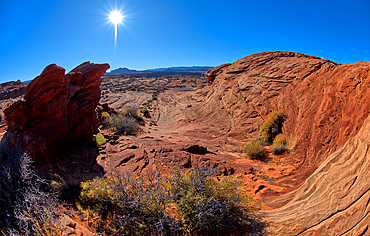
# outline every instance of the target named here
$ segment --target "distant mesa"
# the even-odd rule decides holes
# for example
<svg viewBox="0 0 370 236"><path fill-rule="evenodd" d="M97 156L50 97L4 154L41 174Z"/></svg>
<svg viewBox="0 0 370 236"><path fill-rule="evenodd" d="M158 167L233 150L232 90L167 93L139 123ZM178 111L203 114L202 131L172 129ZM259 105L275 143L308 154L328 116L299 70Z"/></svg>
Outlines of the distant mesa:
<svg viewBox="0 0 370 236"><path fill-rule="evenodd" d="M112 72L107 72L110 73L126 73L133 72L137 72L137 70L132 70L125 67L121 68L120 68L110 71Z"/></svg>
<svg viewBox="0 0 370 236"><path fill-rule="evenodd" d="M109 72L105 75L121 74L125 74L134 76L147 77L158 77L170 75L202 75L207 71L213 68L214 67L208 66L194 66L190 67L177 67L161 68L142 70L132 70L125 67L116 69Z"/></svg>

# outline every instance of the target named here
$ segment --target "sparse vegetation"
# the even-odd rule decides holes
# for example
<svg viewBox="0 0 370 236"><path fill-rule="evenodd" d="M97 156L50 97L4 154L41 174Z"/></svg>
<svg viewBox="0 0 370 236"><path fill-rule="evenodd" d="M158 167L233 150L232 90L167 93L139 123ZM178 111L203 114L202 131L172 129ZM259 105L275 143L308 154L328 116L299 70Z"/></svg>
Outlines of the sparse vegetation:
<svg viewBox="0 0 370 236"><path fill-rule="evenodd" d="M209 168L196 167L194 171L184 174L178 171L168 178L163 179L157 174L142 175L135 177L128 174L120 175L116 173L110 176L97 178L81 184L82 189L80 197L80 209L86 215L94 215L98 216L94 221L91 217L90 225L95 225L97 229L104 229L105 233L119 235L227 235L228 230L242 232L250 229L247 223L255 222L254 214L256 210L254 200L242 191L241 183L232 177L221 176L216 179L211 175L216 173Z"/></svg>
<svg viewBox="0 0 370 236"><path fill-rule="evenodd" d="M272 145L271 150L272 153L275 154L280 154L285 152L288 151L288 148L286 147L287 143L286 136L283 134L278 134L275 138Z"/></svg>
<svg viewBox="0 0 370 236"><path fill-rule="evenodd" d="M284 118L282 111L274 110L269 115L266 121L261 125L259 129L260 133L259 137L247 142L243 148L243 150L247 155L253 159L257 159L260 160L264 158L266 154L263 146L271 145L272 142L271 152L274 154L280 154L288 150L287 146L287 141L285 135L281 134L282 133L282 129Z"/></svg>
<svg viewBox="0 0 370 236"><path fill-rule="evenodd" d="M272 143L276 135L282 132L283 119L283 115L282 111L277 110L273 110L269 115L266 121L261 125L259 129L260 131L260 138L265 141L269 143Z"/></svg>
<svg viewBox="0 0 370 236"><path fill-rule="evenodd" d="M114 128L116 133L119 134L124 134L128 135L136 133L139 128L139 125L135 118L131 117L132 116L127 116L123 114L113 114L111 117L111 119L107 120L108 125Z"/></svg>
<svg viewBox="0 0 370 236"><path fill-rule="evenodd" d="M262 142L259 138L256 138L252 140L248 142L247 142L243 148L243 150L247 155L253 159L262 160L265 155L266 154Z"/></svg>

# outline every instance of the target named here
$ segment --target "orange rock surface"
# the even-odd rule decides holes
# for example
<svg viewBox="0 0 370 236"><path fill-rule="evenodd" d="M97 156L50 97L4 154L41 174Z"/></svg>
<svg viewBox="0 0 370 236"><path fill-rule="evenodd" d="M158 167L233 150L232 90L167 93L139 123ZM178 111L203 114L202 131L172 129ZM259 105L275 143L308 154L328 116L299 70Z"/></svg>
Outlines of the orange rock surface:
<svg viewBox="0 0 370 236"><path fill-rule="evenodd" d="M286 118L283 130L291 140L295 141L295 146L287 160L296 167L297 173L285 181L288 185L298 185L310 175L326 157L342 146L345 142L359 131L370 110L370 62L365 62L341 65L321 58L290 52L274 52L270 53L260 53L243 58L232 64L221 68L215 68L216 72L208 71L206 75L217 73L217 77L210 76L209 80L213 82L208 91L204 103L195 110L199 118L206 122L212 119L216 124L218 120L224 123L230 123L229 135L237 138L257 136L258 126L263 123L270 111L277 109L282 110Z"/></svg>

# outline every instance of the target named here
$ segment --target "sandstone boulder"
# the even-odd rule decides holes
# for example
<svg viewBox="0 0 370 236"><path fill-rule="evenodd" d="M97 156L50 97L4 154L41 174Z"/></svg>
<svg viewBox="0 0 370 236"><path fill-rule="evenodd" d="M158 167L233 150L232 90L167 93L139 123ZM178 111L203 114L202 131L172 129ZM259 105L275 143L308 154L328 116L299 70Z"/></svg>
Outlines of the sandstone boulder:
<svg viewBox="0 0 370 236"><path fill-rule="evenodd" d="M100 99L100 85L105 71L109 68L109 64L94 64L86 61L65 75L65 69L54 64L47 66L41 74L28 84L25 90L24 99L15 103L4 111L5 119L7 123L8 129L1 142L8 145L12 148L23 149L27 151L32 158L37 161L46 158L63 150L70 145L91 138L97 127L98 121L95 109Z"/></svg>

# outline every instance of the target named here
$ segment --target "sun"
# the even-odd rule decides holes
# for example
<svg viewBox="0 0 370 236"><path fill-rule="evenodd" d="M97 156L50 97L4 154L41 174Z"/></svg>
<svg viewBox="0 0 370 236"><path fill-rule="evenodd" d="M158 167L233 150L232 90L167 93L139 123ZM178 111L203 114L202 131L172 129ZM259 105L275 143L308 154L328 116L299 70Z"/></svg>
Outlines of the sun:
<svg viewBox="0 0 370 236"><path fill-rule="evenodd" d="M115 10L110 12L109 20L114 24L115 28L115 43L116 45L117 37L117 29L118 24L120 24L122 22L123 16L120 11Z"/></svg>
<svg viewBox="0 0 370 236"><path fill-rule="evenodd" d="M122 13L116 10L115 10L111 12L110 13L109 20L114 24L116 25L122 22L123 16L124 15L120 14Z"/></svg>

